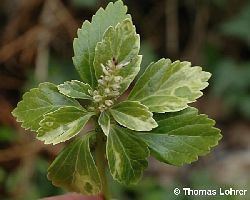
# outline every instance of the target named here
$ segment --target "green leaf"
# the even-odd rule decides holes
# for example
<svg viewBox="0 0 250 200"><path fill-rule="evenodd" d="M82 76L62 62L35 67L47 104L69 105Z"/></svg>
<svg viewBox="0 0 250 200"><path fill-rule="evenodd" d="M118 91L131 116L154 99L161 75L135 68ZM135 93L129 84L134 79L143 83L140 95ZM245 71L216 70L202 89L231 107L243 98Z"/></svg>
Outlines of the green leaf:
<svg viewBox="0 0 250 200"><path fill-rule="evenodd" d="M12 112L13 116L16 117L18 122L22 122L22 127L26 129L30 129L34 131L36 131L40 128L39 122L43 119L43 115L47 113L52 112L64 106L74 106L80 108L82 107L80 105L76 100L68 98L60 93L55 85L51 83L42 83L36 88L32 89L28 92L27 92L23 95L23 99Z"/></svg>
<svg viewBox="0 0 250 200"><path fill-rule="evenodd" d="M106 111L105 111L101 113L99 117L98 122L102 129L105 135L108 136L110 129L110 117L108 112Z"/></svg>
<svg viewBox="0 0 250 200"><path fill-rule="evenodd" d="M151 112L157 112L161 113L168 112L174 112L179 111L187 107L189 103L194 102L198 98L204 94L200 91L208 86L208 82L207 82L211 75L209 72L204 72L201 67L196 66L191 68L191 63L184 61L185 62L176 61L172 63L169 59L162 59L157 62L150 65L145 72L138 81L129 96L129 100L139 101L143 104L147 106Z"/></svg>
<svg viewBox="0 0 250 200"><path fill-rule="evenodd" d="M120 88L119 90L121 94L128 88L131 83L135 78L135 77L138 73L140 69L140 65L142 60L142 56L140 55L139 55L134 58L136 59L131 60L131 62L127 65L125 67L121 68L118 74L119 76L123 77L123 78L120 84Z"/></svg>
<svg viewBox="0 0 250 200"><path fill-rule="evenodd" d="M79 109L75 107L63 107L53 112L49 113L45 115L43 120L40 123L41 128L38 129L38 133L37 138L45 142L45 144L57 144L64 141L68 140L78 134L88 121L90 117L94 115L94 113L87 112L87 111L83 109Z"/></svg>
<svg viewBox="0 0 250 200"><path fill-rule="evenodd" d="M110 112L116 121L120 124L132 130L141 131L149 131L158 126L157 125L157 124L153 118L152 119L153 114L149 111L147 107L136 101L123 101L110 109Z"/></svg>
<svg viewBox="0 0 250 200"><path fill-rule="evenodd" d="M99 174L92 155L90 151L90 147L92 140L95 135L94 133L90 133L85 135L81 139L77 139L64 149L57 157L50 166L48 170L48 179L52 181L52 183L56 186L62 187L67 189L67 190L89 195L93 195L99 193L101 189L101 183Z"/></svg>
<svg viewBox="0 0 250 200"><path fill-rule="evenodd" d="M105 32L103 40L97 44L94 61L94 66L97 80L101 75L105 75L103 72L102 65L106 65L110 61L115 60L117 66L124 66L119 70L117 70L117 75L122 76L122 86L120 89L120 93L122 93L126 90L137 74L139 72L141 60L141 56L138 56L139 51L140 47L140 40L139 36L136 32L135 28L132 23L131 19L126 19L115 27L111 27Z"/></svg>
<svg viewBox="0 0 250 200"><path fill-rule="evenodd" d="M107 142L107 156L110 170L112 175L114 179L121 183L127 184L133 184L137 183L140 179L142 175L144 170L147 166L147 158L149 155L149 151L146 144L136 136L136 134L128 129L113 125L111 127Z"/></svg>
<svg viewBox="0 0 250 200"><path fill-rule="evenodd" d="M92 99L91 94L90 96L89 91L92 91L92 89L89 85L76 80L71 80L73 81L66 81L65 83L58 85L58 88L59 92L67 96L72 98L85 99Z"/></svg>
<svg viewBox="0 0 250 200"><path fill-rule="evenodd" d="M84 82L89 84L93 89L96 85L96 81L94 69L93 64L95 52L95 48L98 42L102 40L104 32L111 26L116 26L120 22L127 18L131 16L126 14L128 8L122 4L124 3L120 0L114 3L110 2L106 8L107 9L100 8L93 17L91 23L89 21L85 21L82 26L82 28L78 30L77 34L78 38L75 38L73 44L74 54L73 61L76 68L80 76Z"/></svg>
<svg viewBox="0 0 250 200"><path fill-rule="evenodd" d="M210 148L218 144L218 141L221 139L220 130L214 127L215 123L212 119L209 119L206 115L202 114L198 114L198 110L190 107L183 110L175 113L161 114L155 118L157 118L158 127L149 132L143 132L142 134L138 134L148 145L153 155L161 161L174 165L180 166L186 163L190 163L197 160L199 155L200 156L207 154L210 150Z"/></svg>

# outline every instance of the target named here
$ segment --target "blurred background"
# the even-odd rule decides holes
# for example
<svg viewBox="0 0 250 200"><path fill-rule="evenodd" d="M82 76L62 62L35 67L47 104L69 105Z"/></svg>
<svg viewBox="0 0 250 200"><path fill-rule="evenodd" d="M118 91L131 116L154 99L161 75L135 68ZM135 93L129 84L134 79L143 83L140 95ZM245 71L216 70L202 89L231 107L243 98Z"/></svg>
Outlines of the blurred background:
<svg viewBox="0 0 250 200"><path fill-rule="evenodd" d="M159 200L174 199L183 200L210 199L233 200L250 199L250 69L250 1L243 0L138 0L123 0L128 7L141 38L141 52L144 56L140 74L144 71L149 63L163 57L191 61L193 65L200 65L213 74L210 83L210 87L204 91L205 95L193 105L217 121L217 126L222 130L223 138L219 145L207 156L201 158L195 163L181 167L175 167L164 164L150 158L149 167L145 172L145 176L138 186L130 187L124 187L110 180L110 184L113 195L116 199L129 200ZM36 87L39 82L50 81L57 84L70 79L80 79L77 74L72 63L72 42L77 30L85 19L90 19L100 6L106 6L109 1L103 0L0 0L0 200L31 200L66 193L61 189L53 186L46 178L47 167L63 147L63 143L55 146L45 145L35 139L35 134L28 131L23 130L10 113L21 98L23 93L32 87ZM190 187L194 189L214 189L223 188L248 189L248 196L218 196L214 197L174 196L173 191L175 187Z"/></svg>

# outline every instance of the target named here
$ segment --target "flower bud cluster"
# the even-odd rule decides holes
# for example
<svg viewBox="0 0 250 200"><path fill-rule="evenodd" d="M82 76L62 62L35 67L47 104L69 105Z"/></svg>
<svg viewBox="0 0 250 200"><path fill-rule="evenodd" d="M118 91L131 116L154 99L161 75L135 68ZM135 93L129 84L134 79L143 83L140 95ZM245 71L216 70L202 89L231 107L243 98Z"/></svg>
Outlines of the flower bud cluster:
<svg viewBox="0 0 250 200"><path fill-rule="evenodd" d="M120 68L124 66L124 64L122 65L117 65L117 64L114 58L113 60L109 60L105 66L102 63L101 65L103 73L98 80L98 84L97 89L93 91L93 99L98 109L102 112L113 105L115 100L117 99L120 94L119 90L121 86L120 86L123 79L123 77L119 76L118 73Z"/></svg>

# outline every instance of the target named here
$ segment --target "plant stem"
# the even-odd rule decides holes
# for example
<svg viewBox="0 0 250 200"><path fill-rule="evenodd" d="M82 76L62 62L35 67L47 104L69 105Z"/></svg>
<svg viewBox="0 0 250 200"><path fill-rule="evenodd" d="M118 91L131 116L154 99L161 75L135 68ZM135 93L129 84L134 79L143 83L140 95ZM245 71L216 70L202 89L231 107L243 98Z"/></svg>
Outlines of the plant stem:
<svg viewBox="0 0 250 200"><path fill-rule="evenodd" d="M105 169L106 169L106 165L105 154L106 148L105 137L101 130L97 131L97 136L96 136L97 141L96 150L96 163L100 176L102 185L102 189L101 196L103 200L110 200L109 192L108 187L107 179ZM99 129L97 128L96 128L97 130Z"/></svg>

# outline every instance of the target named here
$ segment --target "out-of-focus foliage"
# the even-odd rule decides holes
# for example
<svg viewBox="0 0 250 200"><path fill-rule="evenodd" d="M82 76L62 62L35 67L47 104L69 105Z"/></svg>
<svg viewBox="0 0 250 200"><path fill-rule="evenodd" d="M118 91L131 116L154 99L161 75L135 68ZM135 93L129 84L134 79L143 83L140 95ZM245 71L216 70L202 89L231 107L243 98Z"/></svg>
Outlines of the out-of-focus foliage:
<svg viewBox="0 0 250 200"><path fill-rule="evenodd" d="M50 54L47 72L48 73L48 77L46 81L51 82L55 84L59 84L64 82L68 80L75 80L79 79L79 77L75 69L71 60L59 58L55 56L51 55ZM30 71L29 74L28 79L24 87L24 91L27 91L32 88L38 85L41 81L39 81L38 82L37 77L34 76L33 71Z"/></svg>
<svg viewBox="0 0 250 200"><path fill-rule="evenodd" d="M250 119L250 59L247 55L249 54L250 50L250 4L247 3L234 15L225 21L218 25L219 27L219 31L218 35L225 37L226 40L232 40L231 45L224 47L222 45L212 44L208 44L204 49L204 54L205 60L210 68L209 69L213 74L210 94L214 97L218 98L222 100L224 105L224 109L226 110L226 114L230 116L236 112L244 118ZM225 52L229 52L229 55L225 55ZM245 49L240 49L241 46ZM248 46L244 47L246 43ZM233 51L233 56L232 54L230 51ZM230 50L227 49L229 46ZM243 59L239 58L242 56ZM236 39L238 41L233 41Z"/></svg>
<svg viewBox="0 0 250 200"><path fill-rule="evenodd" d="M242 7L242 8L239 13L234 16L229 20L226 22L222 24L221 29L222 33L228 36L234 37L241 40L244 40L249 46L250 48L250 3L249 3Z"/></svg>
<svg viewBox="0 0 250 200"><path fill-rule="evenodd" d="M18 135L16 133L14 129L8 126L1 126L0 129L0 143L10 142L14 142L18 139Z"/></svg>
<svg viewBox="0 0 250 200"><path fill-rule="evenodd" d="M8 195L9 192L10 196L16 196L14 199L22 200L30 200L37 199L43 197L49 196L58 195L63 193L62 189L54 187L51 183L46 177L47 171L48 165L49 167L48 161L45 160L41 158L38 158L34 164L34 176L32 176L30 181L34 184L28 186L30 187L23 191L21 190L25 189L25 183L26 185L28 171L25 171L25 168L22 168L22 165L14 171L10 173L1 168L0 169L0 178L1 189L5 190ZM12 197L8 198L7 197L3 199L6 200L13 200L13 199ZM2 179L4 179L4 182L1 180Z"/></svg>
<svg viewBox="0 0 250 200"><path fill-rule="evenodd" d="M82 7L95 7L97 3L97 0L71 0L72 4L77 7L81 8Z"/></svg>
<svg viewBox="0 0 250 200"><path fill-rule="evenodd" d="M241 113L245 118L250 118L250 95L249 91L250 85L250 62L241 63L237 63L230 59L225 58L221 61L217 63L214 75L214 80L212 90L211 92L218 97L220 97L225 103L229 112L235 110Z"/></svg>

